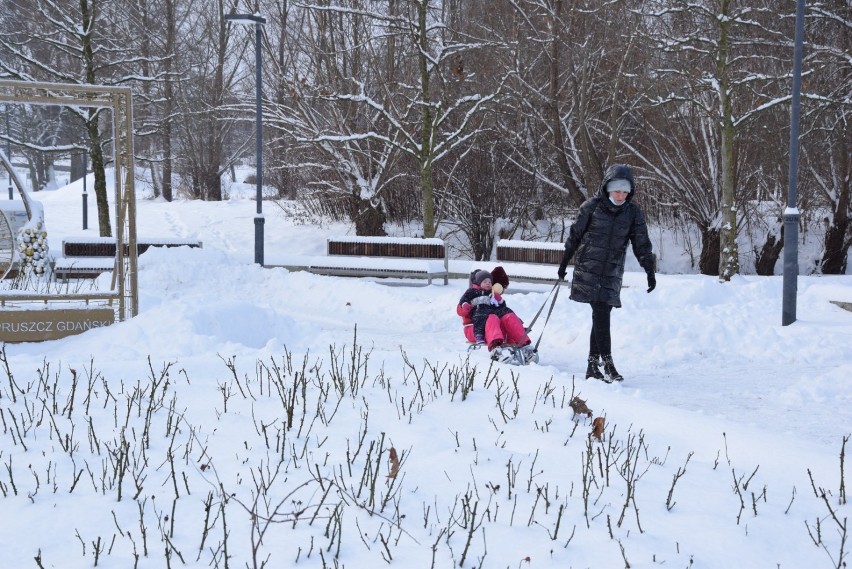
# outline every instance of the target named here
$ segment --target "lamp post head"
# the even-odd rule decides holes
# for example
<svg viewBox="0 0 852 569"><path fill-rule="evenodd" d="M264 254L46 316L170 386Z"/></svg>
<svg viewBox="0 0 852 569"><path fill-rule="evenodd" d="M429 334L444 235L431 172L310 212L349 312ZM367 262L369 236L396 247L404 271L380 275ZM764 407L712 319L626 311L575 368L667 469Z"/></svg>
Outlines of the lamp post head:
<svg viewBox="0 0 852 569"><path fill-rule="evenodd" d="M266 23L266 19L258 14L225 14L223 19L242 25L254 25L258 24L262 25Z"/></svg>

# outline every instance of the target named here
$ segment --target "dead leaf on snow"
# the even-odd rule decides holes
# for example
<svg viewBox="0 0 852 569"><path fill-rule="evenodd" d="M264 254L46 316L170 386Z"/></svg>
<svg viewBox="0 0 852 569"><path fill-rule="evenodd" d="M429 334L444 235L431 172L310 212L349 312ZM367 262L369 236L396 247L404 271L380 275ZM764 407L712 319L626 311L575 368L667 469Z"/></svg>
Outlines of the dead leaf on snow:
<svg viewBox="0 0 852 569"><path fill-rule="evenodd" d="M593 429L589 436L598 440L602 440L602 436L604 432L605 421L603 417L596 417L593 421Z"/></svg>
<svg viewBox="0 0 852 569"><path fill-rule="evenodd" d="M390 470L386 478L395 479L398 473L400 468L400 464L397 452L393 446L389 450Z"/></svg>
<svg viewBox="0 0 852 569"><path fill-rule="evenodd" d="M569 403L570 408L573 410L574 414L584 414L591 418L592 415L592 410L586 405L586 401L579 398L579 396L575 396Z"/></svg>

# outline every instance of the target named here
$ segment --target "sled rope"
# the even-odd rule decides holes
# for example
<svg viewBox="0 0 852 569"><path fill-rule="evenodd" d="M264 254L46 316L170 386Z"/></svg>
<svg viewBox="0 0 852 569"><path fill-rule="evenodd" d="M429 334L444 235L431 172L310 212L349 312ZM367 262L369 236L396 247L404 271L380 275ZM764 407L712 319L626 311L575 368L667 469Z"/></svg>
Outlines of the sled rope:
<svg viewBox="0 0 852 569"><path fill-rule="evenodd" d="M550 298L559 285L559 281L557 281L554 286L549 292L542 305L537 312L530 323L526 328L525 332L529 333L542 312L547 304L547 302Z"/></svg>
<svg viewBox="0 0 852 569"><path fill-rule="evenodd" d="M560 285L560 280L557 280L541 307L533 318L530 324L526 329L528 334L531 329L547 304L552 295L552 300L538 339L535 344L534 351L538 352L538 347L543 336L544 329L546 326L552 313L557 298L559 293Z"/></svg>

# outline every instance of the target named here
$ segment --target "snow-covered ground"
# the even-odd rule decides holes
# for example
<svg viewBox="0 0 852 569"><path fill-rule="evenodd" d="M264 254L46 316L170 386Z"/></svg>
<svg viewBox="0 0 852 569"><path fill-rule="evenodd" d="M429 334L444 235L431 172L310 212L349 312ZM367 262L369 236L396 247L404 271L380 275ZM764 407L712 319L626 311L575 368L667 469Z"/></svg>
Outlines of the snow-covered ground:
<svg viewBox="0 0 852 569"><path fill-rule="evenodd" d="M0 386L0 530L6 567L380 567L565 567L826 568L849 562L849 504L845 502L852 476L845 439L852 435L852 314L830 301L852 302L852 277L799 277L796 323L781 327L782 277L741 276L726 284L700 275L659 274L657 291L646 294L644 273L627 272L622 308L613 312L614 358L626 382L613 385L583 379L591 318L589 308L561 295L545 328L542 315L530 335L540 342L541 363L523 368L490 363L486 352L466 352L455 305L467 284L461 280L429 286L392 286L371 280L324 277L253 265L253 188L233 187L229 202L138 200L139 236L201 239L204 249L152 249L139 258L140 315L126 322L49 343L6 345ZM266 202L266 254L323 255L325 237L349 232L343 225L305 223ZM59 251L63 236L96 235L81 229L80 184L35 195L44 205L52 250ZM546 301L550 286L512 283L506 299L527 322ZM593 416L575 415L568 404L575 395L585 400ZM606 419L602 440L590 437L593 417Z"/></svg>

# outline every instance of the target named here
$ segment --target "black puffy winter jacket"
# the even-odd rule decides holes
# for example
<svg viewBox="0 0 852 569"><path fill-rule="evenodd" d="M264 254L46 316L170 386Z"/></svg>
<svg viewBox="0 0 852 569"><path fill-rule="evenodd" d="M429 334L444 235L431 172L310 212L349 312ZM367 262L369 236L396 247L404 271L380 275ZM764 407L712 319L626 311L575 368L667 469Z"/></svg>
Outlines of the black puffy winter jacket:
<svg viewBox="0 0 852 569"><path fill-rule="evenodd" d="M646 273L653 273L654 265L652 246L642 211L632 200L635 193L632 171L627 165L615 164L607 169L598 194L581 205L576 221L571 226L561 266L566 267L574 256L574 268L570 299L583 303L603 302L615 307L621 307L620 295L628 241L632 246L633 253ZM626 179L630 182L631 188L626 200L620 207L610 201L606 188L607 181L617 178Z"/></svg>

